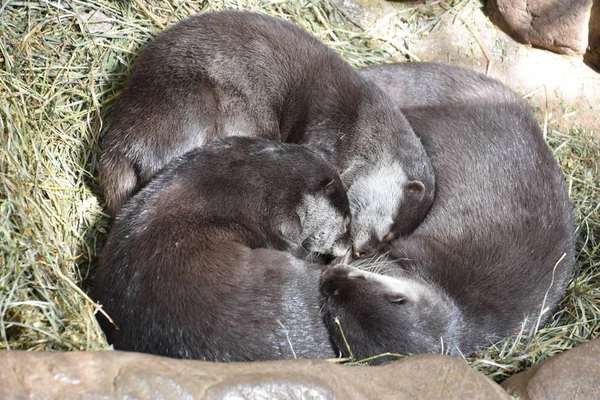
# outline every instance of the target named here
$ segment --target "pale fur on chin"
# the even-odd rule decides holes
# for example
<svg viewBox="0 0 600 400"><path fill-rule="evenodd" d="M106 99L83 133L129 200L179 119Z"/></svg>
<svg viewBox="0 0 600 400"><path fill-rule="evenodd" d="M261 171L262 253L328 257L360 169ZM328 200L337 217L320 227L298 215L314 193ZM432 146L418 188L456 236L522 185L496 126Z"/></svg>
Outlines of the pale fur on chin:
<svg viewBox="0 0 600 400"><path fill-rule="evenodd" d="M352 227L352 234L355 247L361 248L375 235L380 242L390 230L404 196L404 186L408 182L408 178L401 165L397 161L380 160L377 164L370 168L369 172L357 177L348 191L351 211L353 216Z"/></svg>
<svg viewBox="0 0 600 400"><path fill-rule="evenodd" d="M334 207L329 198L323 195L305 195L297 209L297 213L300 219L300 224L302 227L301 238L307 250L313 252L324 254L331 254L336 257L344 255L348 249L348 243L345 243L344 236L347 236L347 221L345 216Z"/></svg>
<svg viewBox="0 0 600 400"><path fill-rule="evenodd" d="M397 279L389 276L377 274L363 270L361 270L351 267L347 267L353 269L348 275L349 278L359 278L371 280L385 287L387 292L390 294L400 295L414 302L417 302L421 300L422 296L427 295L428 291L425 284L421 283L416 280L406 279Z"/></svg>

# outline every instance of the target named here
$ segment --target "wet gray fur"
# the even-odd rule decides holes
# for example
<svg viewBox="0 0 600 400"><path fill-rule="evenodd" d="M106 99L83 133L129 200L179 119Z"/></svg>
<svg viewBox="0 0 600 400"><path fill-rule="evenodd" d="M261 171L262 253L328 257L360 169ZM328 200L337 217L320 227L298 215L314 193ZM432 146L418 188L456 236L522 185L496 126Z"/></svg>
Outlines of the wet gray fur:
<svg viewBox="0 0 600 400"><path fill-rule="evenodd" d="M412 231L425 216L434 199L434 174L422 145L399 110L381 90L364 79L334 52L309 33L286 21L250 12L226 11L200 14L172 26L145 47L135 62L130 76L114 110L110 124L103 136L100 172L108 211L114 216L128 198L147 183L153 175L174 158L222 136L253 136L303 144L315 151L336 167L347 187L353 213L353 233L357 251L372 252L387 235L388 239Z"/></svg>
<svg viewBox="0 0 600 400"><path fill-rule="evenodd" d="M542 326L564 294L574 263L574 228L572 208L563 176L528 105L516 94L500 83L474 72L446 65L420 63L377 66L361 70L362 76L378 84L388 95L396 100L425 146L436 173L436 199L426 219L410 236L396 239L389 248L391 258L397 262L383 264L380 273L397 279L392 281L358 273L350 267L335 267L326 271L321 289L327 299L323 311L336 344L349 355L334 318L338 317L351 350L358 359L388 352L401 353L436 353L444 351L454 355L467 355L492 341L519 331L524 326L526 331L538 325ZM390 359L385 356L374 363Z"/></svg>
<svg viewBox="0 0 600 400"><path fill-rule="evenodd" d="M173 357L221 361L243 361L309 357L327 358L335 355L319 310L319 282L322 266L312 265L293 256L306 240L321 240L305 229L304 223L315 219L333 235L344 232L338 239L349 247L349 205L343 185L336 171L311 151L301 146L251 138L223 138L188 153L165 168L123 208L113 225L94 278L94 296L118 326L118 331L105 319L99 318L109 340L119 350L137 351ZM307 211L304 203L306 198L323 208ZM331 226L327 220L337 221L338 227Z"/></svg>

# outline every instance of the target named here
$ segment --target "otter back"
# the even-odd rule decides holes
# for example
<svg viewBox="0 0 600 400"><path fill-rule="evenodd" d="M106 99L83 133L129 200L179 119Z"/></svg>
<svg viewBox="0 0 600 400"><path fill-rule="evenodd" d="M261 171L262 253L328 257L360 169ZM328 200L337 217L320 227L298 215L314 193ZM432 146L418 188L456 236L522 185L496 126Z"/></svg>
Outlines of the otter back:
<svg viewBox="0 0 600 400"><path fill-rule="evenodd" d="M348 189L354 221L352 226L355 246L358 253L372 251L382 240L412 231L427 213L433 199L434 183L433 172L422 145L397 107L375 86L364 79L335 53L313 36L292 24L278 19L248 12L225 11L196 15L169 28L146 47L138 57L103 138L100 171L108 211L115 216L125 201L173 159L218 137L231 136L252 136L299 143L309 147L335 166ZM392 196L376 197L374 202L364 196L383 185Z"/></svg>
<svg viewBox="0 0 600 400"><path fill-rule="evenodd" d="M360 72L398 100L406 116L424 144L436 172L436 199L426 219L411 235L395 240L389 248L391 262L385 263L380 273L397 282L358 279L346 268L328 274L323 281L322 290L326 298L324 312L335 341L343 351L343 341L333 319L338 316L349 346L358 358L389 352L399 353L446 352L466 355L493 340L520 330L523 325L526 330L542 325L564 293L574 262L573 214L564 179L535 119L526 103L499 82L459 68L427 64L399 64L366 68ZM417 79L427 75L427 82Z"/></svg>
<svg viewBox="0 0 600 400"><path fill-rule="evenodd" d="M350 243L348 201L341 181L335 170L307 149L300 146L248 138L227 138L188 153L168 166L127 204L113 225L94 278L94 295L118 326L118 331L105 320L102 324L109 340L117 349L144 352L174 357L222 361L261 360L300 357L329 357L334 355L319 310L318 280L321 272L319 268L292 257L299 249L307 251L324 250L335 253L335 246L343 247L344 254Z"/></svg>

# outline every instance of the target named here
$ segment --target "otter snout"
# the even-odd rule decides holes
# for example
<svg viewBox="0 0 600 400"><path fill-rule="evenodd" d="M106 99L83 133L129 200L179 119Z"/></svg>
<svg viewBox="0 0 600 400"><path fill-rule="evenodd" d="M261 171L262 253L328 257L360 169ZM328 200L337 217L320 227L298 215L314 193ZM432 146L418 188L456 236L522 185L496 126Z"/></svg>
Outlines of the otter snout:
<svg viewBox="0 0 600 400"><path fill-rule="evenodd" d="M372 247L364 248L355 248L353 245L352 250L352 254L353 258L357 259L370 257L372 255L376 252Z"/></svg>
<svg viewBox="0 0 600 400"><path fill-rule="evenodd" d="M350 282L349 279L350 267L346 267L341 265L337 265L328 268L323 272L320 287L321 294L325 297L330 297L339 296L347 287Z"/></svg>
<svg viewBox="0 0 600 400"><path fill-rule="evenodd" d="M367 258L372 256L379 251L385 246L385 243L378 240L378 238L374 237L366 243L361 245L354 243L352 247L352 254L353 258L357 259L362 258Z"/></svg>

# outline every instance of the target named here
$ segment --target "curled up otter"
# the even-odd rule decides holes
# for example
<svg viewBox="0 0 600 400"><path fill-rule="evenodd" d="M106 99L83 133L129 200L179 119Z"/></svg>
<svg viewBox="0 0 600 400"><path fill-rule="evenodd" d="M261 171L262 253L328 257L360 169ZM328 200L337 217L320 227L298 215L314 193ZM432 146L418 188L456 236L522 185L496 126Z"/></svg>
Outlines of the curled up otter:
<svg viewBox="0 0 600 400"><path fill-rule="evenodd" d="M174 158L223 136L251 136L301 144L311 149L336 168L347 188L352 214L352 234L355 254L373 254L382 244L414 230L427 213L433 201L435 184L433 170L421 143L398 108L378 87L362 77L333 51L307 32L286 21L250 12L224 11L199 14L170 27L142 50L115 108L110 124L103 136L100 171L107 208L115 216L126 201Z"/></svg>
<svg viewBox="0 0 600 400"><path fill-rule="evenodd" d="M318 285L323 265L314 265L293 256L304 249L326 253L345 253L350 247L350 213L345 189L336 171L312 152L302 146L252 138L229 137L189 152L169 165L128 202L114 222L94 278L94 295L119 328L104 320L100 320L108 339L116 349L143 352L174 357L221 361L244 361L304 357L327 358L335 355L320 313Z"/></svg>
<svg viewBox="0 0 600 400"><path fill-rule="evenodd" d="M563 177L528 106L517 95L495 80L457 68L427 64L405 64L365 68L359 73L311 35L290 23L253 13L228 11L201 14L170 27L140 53L103 139L100 171L108 210L116 217L95 278L95 296L120 328L116 330L105 320L103 326L115 348L179 357L219 361L263 360L298 357L333 357L336 350L359 359L389 352L469 354L492 339L543 324L564 292L574 261L572 212ZM348 252L351 238L355 255L386 255L385 267L376 273L355 268L356 262L324 268L301 259L311 252L341 256Z"/></svg>
<svg viewBox="0 0 600 400"><path fill-rule="evenodd" d="M324 272L321 290L325 300L323 312L334 341L345 355L361 359L387 353L409 354L446 352L457 356L469 354L493 340L503 338L522 329L528 331L542 326L564 294L574 262L573 212L564 178L528 105L515 93L497 81L464 69L445 65L419 63L375 66L361 70L362 76L373 81L398 102L426 149L436 173L436 199L427 217L411 235L394 240L387 248L387 262L371 262L382 266L377 274L347 266L334 266ZM376 358L373 363L385 361L390 357Z"/></svg>

